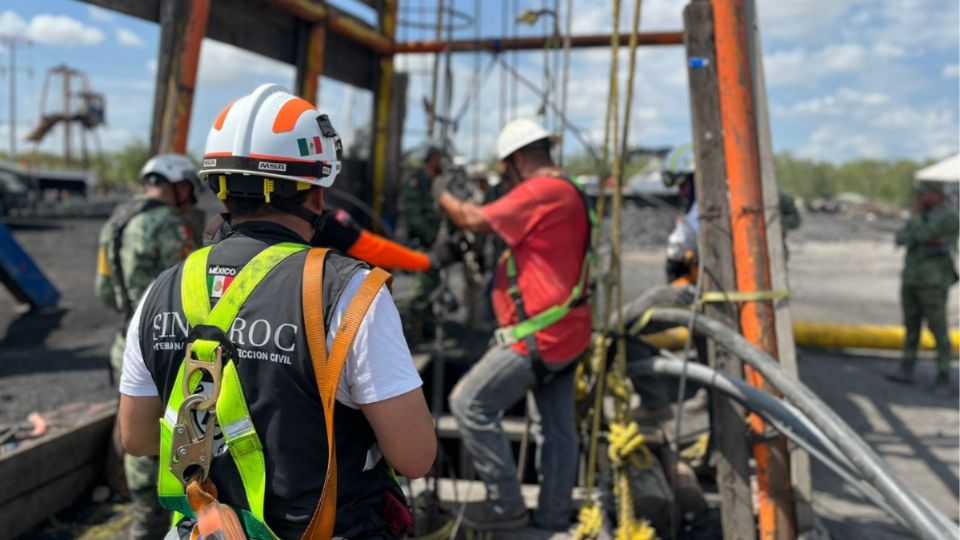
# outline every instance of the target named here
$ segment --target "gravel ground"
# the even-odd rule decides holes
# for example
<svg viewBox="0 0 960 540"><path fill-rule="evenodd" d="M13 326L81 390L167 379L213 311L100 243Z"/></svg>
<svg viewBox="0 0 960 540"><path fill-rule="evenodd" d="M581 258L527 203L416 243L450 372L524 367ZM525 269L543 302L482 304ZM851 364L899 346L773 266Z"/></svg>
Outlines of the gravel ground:
<svg viewBox="0 0 960 540"><path fill-rule="evenodd" d="M680 210L672 210L650 206L640 206L636 203L628 200L623 204L621 235L624 250L652 248L665 246L667 238L674 225L676 218L681 214ZM611 221L609 217L602 222L603 237L608 238Z"/></svg>

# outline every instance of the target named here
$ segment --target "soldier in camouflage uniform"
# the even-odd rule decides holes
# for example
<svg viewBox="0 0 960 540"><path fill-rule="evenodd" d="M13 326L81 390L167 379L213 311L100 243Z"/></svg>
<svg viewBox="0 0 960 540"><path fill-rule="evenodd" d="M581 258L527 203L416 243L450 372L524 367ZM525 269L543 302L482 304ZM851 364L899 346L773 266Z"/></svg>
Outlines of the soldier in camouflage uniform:
<svg viewBox="0 0 960 540"><path fill-rule="evenodd" d="M425 152L422 166L409 175L402 183L401 202L410 240L420 249L426 249L434 245L437 239L441 223L441 218L431 193L432 180L442 173L445 154L442 149L436 146L429 146ZM409 319L413 322L417 337L431 337L434 332L435 320L431 303L429 299L431 294L441 283L438 269L432 269L426 272L419 273L415 278L412 297L406 311Z"/></svg>
<svg viewBox="0 0 960 540"><path fill-rule="evenodd" d="M111 349L111 364L114 374L122 371L126 324L147 288L160 273L184 259L195 248L194 237L184 217L196 202L194 195L195 167L185 155L163 154L150 159L141 170L141 178L145 185L145 192L117 208L101 230L97 273L95 283L96 293L105 305L122 313L125 319ZM158 466L156 457L134 457L125 455L124 468L133 505L134 521L131 528L130 539L162 539L169 525L169 515L160 508L156 496L156 473Z"/></svg>
<svg viewBox="0 0 960 540"><path fill-rule="evenodd" d="M937 375L934 386L938 394L950 393L949 369L951 358L951 347L947 327L947 302L949 289L958 279L953 257L957 245L960 222L956 208L948 202L939 183L928 182L917 185L911 217L895 235L896 245L906 247L905 263L902 273L901 301L906 332L903 360L898 371L889 375L889 380L912 385L922 323L925 319L936 341L937 359Z"/></svg>

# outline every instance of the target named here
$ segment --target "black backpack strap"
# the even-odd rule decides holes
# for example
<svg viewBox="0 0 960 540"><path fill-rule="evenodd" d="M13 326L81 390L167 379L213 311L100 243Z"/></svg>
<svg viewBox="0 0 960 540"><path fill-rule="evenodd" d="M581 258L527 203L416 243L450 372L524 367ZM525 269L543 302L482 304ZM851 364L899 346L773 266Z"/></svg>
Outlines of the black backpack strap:
<svg viewBox="0 0 960 540"><path fill-rule="evenodd" d="M138 215L167 204L160 200L152 198L143 198L125 206L112 224L112 234L113 248L110 263L112 273L121 293L122 309L125 323L129 323L135 308L130 297L122 266L121 256L123 232L132 219Z"/></svg>

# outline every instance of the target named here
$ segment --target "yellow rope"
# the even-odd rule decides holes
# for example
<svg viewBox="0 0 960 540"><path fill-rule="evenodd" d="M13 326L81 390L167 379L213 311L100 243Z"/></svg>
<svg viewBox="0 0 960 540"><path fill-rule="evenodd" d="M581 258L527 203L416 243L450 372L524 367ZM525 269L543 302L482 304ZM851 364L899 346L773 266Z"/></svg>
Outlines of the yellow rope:
<svg viewBox="0 0 960 540"><path fill-rule="evenodd" d="M704 458L706 456L709 445L709 433L704 433L698 437L694 444L683 450L680 454L681 457L688 461L693 461Z"/></svg>
<svg viewBox="0 0 960 540"><path fill-rule="evenodd" d="M628 463L636 469L642 471L651 468L653 464L653 456L645 442L645 437L639 430L637 422L631 422L627 424L616 422L610 424L610 432L608 436L608 456L613 464L618 467L623 467ZM642 456L635 455L638 451Z"/></svg>
<svg viewBox="0 0 960 540"><path fill-rule="evenodd" d="M600 507L594 503L589 502L580 508L578 516L578 523L573 535L573 540L587 540L596 538L601 531L603 523L603 515Z"/></svg>

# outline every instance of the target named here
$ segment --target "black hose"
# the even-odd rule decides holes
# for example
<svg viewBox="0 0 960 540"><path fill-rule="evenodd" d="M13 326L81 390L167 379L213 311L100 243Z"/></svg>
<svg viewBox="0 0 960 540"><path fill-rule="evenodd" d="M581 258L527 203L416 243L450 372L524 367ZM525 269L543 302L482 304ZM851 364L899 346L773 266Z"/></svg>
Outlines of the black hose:
<svg viewBox="0 0 960 540"><path fill-rule="evenodd" d="M954 540L960 536L960 528L926 503L898 478L889 472L886 464L862 438L808 388L793 377L783 371L775 360L762 351L756 348L742 336L727 326L702 314L694 317L690 310L667 308L654 310L651 320L685 326L693 317L695 331L710 338L741 358L755 369L818 427L844 454L860 475L879 492L898 513L906 519L913 533L922 539L941 540Z"/></svg>
<svg viewBox="0 0 960 540"><path fill-rule="evenodd" d="M850 470L849 462L841 455L827 456L833 453L830 442L818 431L811 430L808 421L781 401L769 394L702 364L688 364L685 376L693 381L721 392L758 415L796 444L801 447L858 490L870 501L889 514L903 526L909 528L905 519L891 507L873 487L859 479ZM667 376L675 378L683 376L682 359L651 358L643 360L636 360L628 362L628 373L632 376Z"/></svg>

